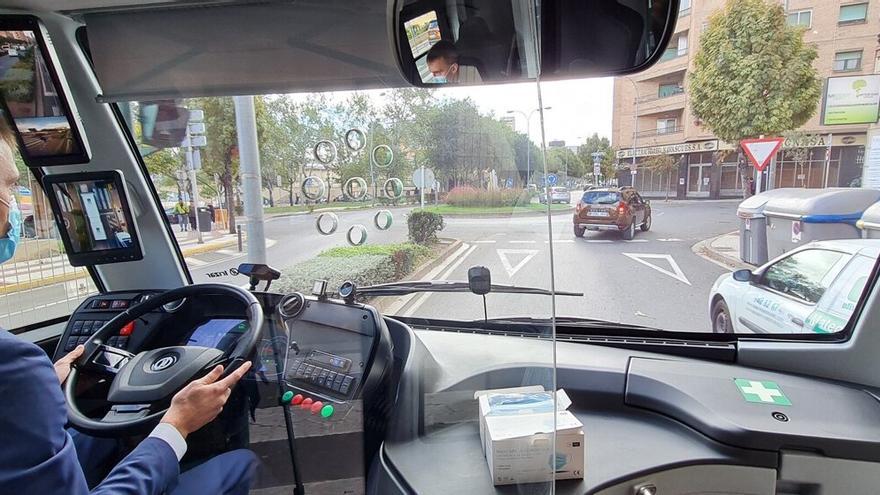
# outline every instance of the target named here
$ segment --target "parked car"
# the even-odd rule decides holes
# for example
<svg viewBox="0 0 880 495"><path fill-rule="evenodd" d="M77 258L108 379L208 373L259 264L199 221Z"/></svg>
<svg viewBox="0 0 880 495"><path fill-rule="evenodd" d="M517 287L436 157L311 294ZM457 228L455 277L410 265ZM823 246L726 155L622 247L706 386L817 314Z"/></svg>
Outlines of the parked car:
<svg viewBox="0 0 880 495"><path fill-rule="evenodd" d="M612 230L621 232L624 239L629 240L633 239L637 227L646 232L651 228L652 219L650 202L643 199L633 187L603 187L585 191L577 205L573 218L574 233L576 237L583 237L586 230Z"/></svg>
<svg viewBox="0 0 880 495"><path fill-rule="evenodd" d="M551 203L560 203L567 204L571 202L571 194L569 190L564 187L557 186L549 188L550 200ZM547 192L542 192L539 196L539 201L543 204L547 202Z"/></svg>
<svg viewBox="0 0 880 495"><path fill-rule="evenodd" d="M847 239L813 242L784 254L753 271L745 269L720 276L710 291L709 306L713 331L717 333L833 333L843 329L853 313L880 252L880 239Z"/></svg>

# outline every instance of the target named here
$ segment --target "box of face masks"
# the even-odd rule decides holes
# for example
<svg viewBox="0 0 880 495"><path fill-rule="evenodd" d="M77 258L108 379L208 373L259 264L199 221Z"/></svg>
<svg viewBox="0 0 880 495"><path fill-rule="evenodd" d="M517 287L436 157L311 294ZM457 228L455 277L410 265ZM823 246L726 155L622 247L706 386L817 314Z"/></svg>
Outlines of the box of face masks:
<svg viewBox="0 0 880 495"><path fill-rule="evenodd" d="M474 396L479 402L480 435L489 470L495 485L500 485L549 481L554 479L583 479L584 467L584 436L582 423L567 409L572 403L563 390L556 391L557 405L555 412L556 428L556 449L552 451L554 420L553 393L545 391L539 386L477 391Z"/></svg>

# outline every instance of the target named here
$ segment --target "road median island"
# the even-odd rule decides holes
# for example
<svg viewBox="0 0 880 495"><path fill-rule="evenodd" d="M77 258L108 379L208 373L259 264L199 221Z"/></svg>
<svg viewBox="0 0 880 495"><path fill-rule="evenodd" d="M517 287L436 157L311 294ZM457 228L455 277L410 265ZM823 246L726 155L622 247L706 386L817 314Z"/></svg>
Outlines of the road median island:
<svg viewBox="0 0 880 495"><path fill-rule="evenodd" d="M87 271L77 271L73 272L65 273L22 282L13 283L8 285L0 286L0 295L6 295L22 291L39 288L60 283L84 279L88 279L90 276Z"/></svg>
<svg viewBox="0 0 880 495"><path fill-rule="evenodd" d="M443 240L434 244L425 246L407 242L405 243L332 248L324 251L313 258L282 269L283 276L272 285L273 291L285 293L297 291L309 294L315 280L328 280L328 291L335 291L344 281L353 281L357 287L399 281L412 278L416 274L425 272L441 261L459 241Z"/></svg>

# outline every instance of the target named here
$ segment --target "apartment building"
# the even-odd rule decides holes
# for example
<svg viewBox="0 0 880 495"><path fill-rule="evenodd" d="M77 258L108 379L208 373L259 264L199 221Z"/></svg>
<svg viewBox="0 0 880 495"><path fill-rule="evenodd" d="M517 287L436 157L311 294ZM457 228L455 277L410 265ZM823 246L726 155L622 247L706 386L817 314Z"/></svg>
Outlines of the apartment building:
<svg viewBox="0 0 880 495"><path fill-rule="evenodd" d="M669 183L670 196L678 198L710 198L737 197L742 195L741 173L753 173L753 169L737 163L737 153L718 153L736 148L736 143L721 142L692 114L687 75L693 69L701 32L706 29L710 16L725 4L725 0L681 0L680 13L673 38L659 62L648 70L631 76L615 78L612 143L616 149L620 171L618 179L621 184L632 184L649 196L664 196ZM817 46L818 56L814 64L824 84L832 77L871 74L875 72L880 26L880 0L784 0L788 24L805 26L804 40ZM799 130L805 134L796 142L786 142L777 156L773 172L763 179L776 187L828 187L861 185L868 125L821 125L822 101L818 101L816 114ZM679 159L679 172L670 179L643 166L645 158L659 154L669 154ZM634 162L636 173L630 174Z"/></svg>

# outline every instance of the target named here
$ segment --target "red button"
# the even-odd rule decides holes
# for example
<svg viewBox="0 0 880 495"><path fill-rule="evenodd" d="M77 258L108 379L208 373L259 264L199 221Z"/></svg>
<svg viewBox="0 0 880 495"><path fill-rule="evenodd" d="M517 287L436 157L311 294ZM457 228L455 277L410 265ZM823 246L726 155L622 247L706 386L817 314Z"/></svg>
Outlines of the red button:
<svg viewBox="0 0 880 495"><path fill-rule="evenodd" d="M120 337L121 336L127 336L131 335L134 329L134 322L132 321L123 326L119 332Z"/></svg>
<svg viewBox="0 0 880 495"><path fill-rule="evenodd" d="M292 398L291 403L293 405L298 405L303 402L304 398L301 394L297 394Z"/></svg>
<svg viewBox="0 0 880 495"><path fill-rule="evenodd" d="M309 398L305 398L301 403L300 405L302 409L308 409L310 405L314 402L313 399Z"/></svg>
<svg viewBox="0 0 880 495"><path fill-rule="evenodd" d="M310 411L312 415L316 415L323 407L323 402L319 401L315 401L311 406Z"/></svg>

